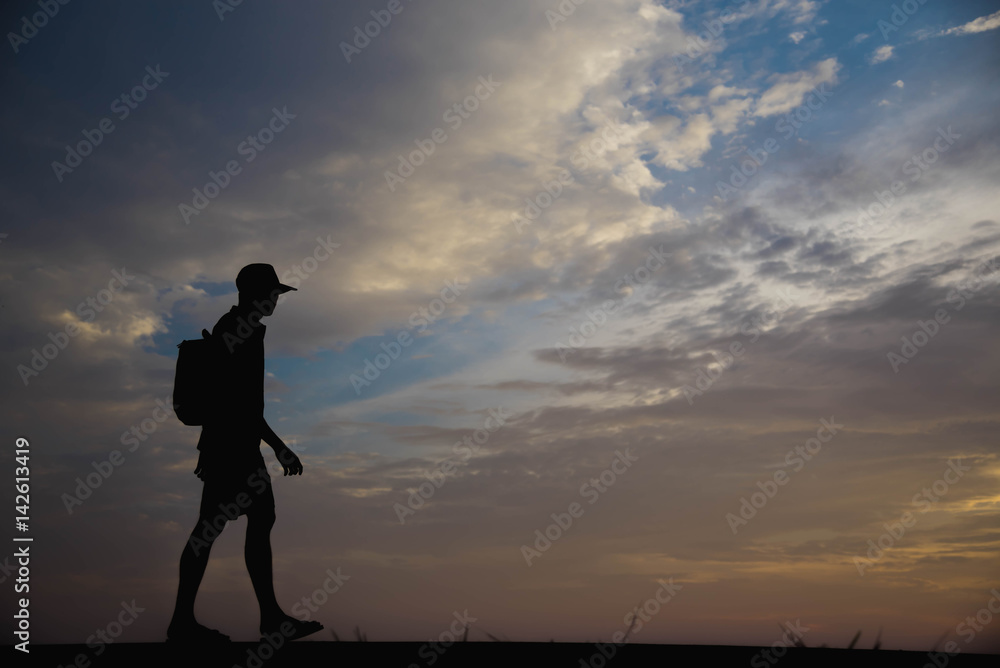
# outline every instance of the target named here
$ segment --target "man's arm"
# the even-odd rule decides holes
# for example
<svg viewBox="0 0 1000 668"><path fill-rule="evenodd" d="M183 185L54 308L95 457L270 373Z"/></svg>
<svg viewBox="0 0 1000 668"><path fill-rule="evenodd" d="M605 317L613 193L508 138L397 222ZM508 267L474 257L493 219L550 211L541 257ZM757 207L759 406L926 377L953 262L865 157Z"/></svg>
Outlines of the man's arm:
<svg viewBox="0 0 1000 668"><path fill-rule="evenodd" d="M274 451L276 456L284 469L284 475L292 475L301 474L303 467L298 457L277 435L262 416L261 419L261 439L265 441Z"/></svg>

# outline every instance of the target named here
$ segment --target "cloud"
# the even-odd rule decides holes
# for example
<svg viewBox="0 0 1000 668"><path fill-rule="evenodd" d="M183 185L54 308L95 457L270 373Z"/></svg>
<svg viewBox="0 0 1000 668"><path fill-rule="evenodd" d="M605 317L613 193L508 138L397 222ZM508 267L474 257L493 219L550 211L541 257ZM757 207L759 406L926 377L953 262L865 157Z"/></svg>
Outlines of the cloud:
<svg viewBox="0 0 1000 668"><path fill-rule="evenodd" d="M872 54L870 54L868 59L871 64L878 64L886 61L893 57L894 49L893 45L884 45L875 50Z"/></svg>
<svg viewBox="0 0 1000 668"><path fill-rule="evenodd" d="M597 598L624 615L653 577L682 576L698 584L683 619L664 620L649 641L708 641L723 610L728 643L761 644L760 618L807 613L833 634L887 621L869 610L932 610L899 620L899 642L918 647L980 603L977 582L996 570L996 461L999 289L985 285L958 311L947 299L978 261L1000 247L995 220L998 122L989 110L989 62L964 61L961 79L920 68L907 75L910 88L935 80L936 90L889 115L869 109L886 93L884 80L833 98L805 142L785 141L736 199L710 202L719 174L728 179L735 153L773 133L767 118L806 103L810 90L865 71L865 63L787 59L789 24L814 14L819 3L757 1L754 21L703 56L704 72L678 71L670 56L686 44L682 15L657 1L613 0L582 5L554 30L527 0L499 3L444 0L438 12L406 11L347 68L336 43L357 21L352 14L246 14L244 28L268 37L262 51L239 51L247 33L207 26L210 40L185 39L183 53L203 65L168 104L146 106L53 195L37 185L48 158L94 119L52 96L71 87L52 85L11 98L4 134L9 179L0 201L13 227L0 252L5 327L0 338L9 387L0 411L4 423L24 425L47 449L37 486L57 499L170 396L176 342L210 326L235 300L233 276L248 261L314 269L267 324L267 415L284 439L305 449L303 479L274 478L284 524L281 589L290 597L316 589L326 569L342 565L351 578L336 606L383 638L405 639L438 633L423 601L464 610L473 591L490 626L520 640L605 634L599 614L569 615ZM39 508L39 540L73 542L80 558L41 554L39 641L75 642L88 636L124 590L150 596L150 623L129 641L153 640L168 621L174 592L160 585L197 514L196 431L170 418L70 518L58 502ZM870 577L860 582L849 561L953 456L967 456L977 467ZM284 96L299 117L187 228L175 204L221 164ZM528 570L516 550L626 445L642 458L589 514ZM722 519L831 414L849 426L735 537ZM456 275L473 277L468 290L358 399L347 380ZM73 319L73 306L100 290L123 262L138 275L25 389L13 369ZM242 634L258 622L234 530L228 528L205 613ZM483 424L486 408L503 405L516 415L401 527L394 512L462 438ZM941 307L953 317L896 375L885 358ZM383 175L440 125L449 138L393 193ZM491 71L503 85L455 130L441 116ZM566 168L573 182L519 235L509 221ZM942 123L962 136L915 182L900 168L932 144ZM843 229L897 180L907 187L862 235ZM703 383L735 341L746 349L691 405L679 388ZM671 255L632 292L615 287L642 266L649 246ZM599 304L627 293L635 297L592 330ZM316 266L312 249L328 235L341 246ZM588 335L563 362L554 343ZM774 322L766 317L782 293L794 304ZM217 61L221 52L238 52L260 61ZM223 593L248 604L222 607ZM117 550L123 530L136 539Z"/></svg>
<svg viewBox="0 0 1000 668"><path fill-rule="evenodd" d="M836 58L831 57L816 64L811 70L772 76L773 83L770 88L759 97L753 112L754 116L765 117L790 111L801 104L806 95L819 85L826 84L834 85L837 81L837 73L841 67Z"/></svg>
<svg viewBox="0 0 1000 668"><path fill-rule="evenodd" d="M990 15L980 17L963 25L951 28L940 32L938 35L963 35L980 33L1000 28L1000 10Z"/></svg>
<svg viewBox="0 0 1000 668"><path fill-rule="evenodd" d="M712 108L713 120L716 124L719 132L726 134L734 132L743 120L752 106L753 102L751 98L734 98L727 101Z"/></svg>
<svg viewBox="0 0 1000 668"><path fill-rule="evenodd" d="M905 85L903 81L901 80L897 80L896 82L892 84L895 87L902 89Z"/></svg>
<svg viewBox="0 0 1000 668"><path fill-rule="evenodd" d="M792 17L793 24L813 23L818 12L821 3L815 0L773 0L772 10L785 11Z"/></svg>
<svg viewBox="0 0 1000 668"><path fill-rule="evenodd" d="M663 117L655 122L650 131L651 144L658 149L654 162L666 168L682 171L701 165L700 157L711 148L711 137L718 131L707 114L695 114L682 124L678 119L671 117Z"/></svg>
<svg viewBox="0 0 1000 668"><path fill-rule="evenodd" d="M793 43L798 44L806 37L806 33L801 31L797 32L794 32L789 35L789 38Z"/></svg>

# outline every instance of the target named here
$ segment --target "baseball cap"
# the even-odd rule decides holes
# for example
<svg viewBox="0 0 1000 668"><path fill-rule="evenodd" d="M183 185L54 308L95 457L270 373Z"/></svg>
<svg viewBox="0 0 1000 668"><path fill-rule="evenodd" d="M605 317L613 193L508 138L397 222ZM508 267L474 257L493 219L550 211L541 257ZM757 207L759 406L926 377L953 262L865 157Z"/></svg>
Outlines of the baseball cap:
<svg viewBox="0 0 1000 668"><path fill-rule="evenodd" d="M269 296L274 290L278 290L282 293L298 289L281 283L274 268L271 264L255 263L246 266L241 269L236 279L236 285L239 292L254 296Z"/></svg>

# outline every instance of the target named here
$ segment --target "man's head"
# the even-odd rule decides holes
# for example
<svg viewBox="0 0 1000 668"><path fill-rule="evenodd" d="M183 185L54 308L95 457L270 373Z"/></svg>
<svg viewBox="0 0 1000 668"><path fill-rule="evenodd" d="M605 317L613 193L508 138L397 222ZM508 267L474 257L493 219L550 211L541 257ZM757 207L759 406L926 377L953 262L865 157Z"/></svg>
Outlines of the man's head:
<svg viewBox="0 0 1000 668"><path fill-rule="evenodd" d="M255 263L246 266L241 269L236 279L241 304L246 305L252 304L264 316L272 315L280 294L297 289L280 282L272 264Z"/></svg>

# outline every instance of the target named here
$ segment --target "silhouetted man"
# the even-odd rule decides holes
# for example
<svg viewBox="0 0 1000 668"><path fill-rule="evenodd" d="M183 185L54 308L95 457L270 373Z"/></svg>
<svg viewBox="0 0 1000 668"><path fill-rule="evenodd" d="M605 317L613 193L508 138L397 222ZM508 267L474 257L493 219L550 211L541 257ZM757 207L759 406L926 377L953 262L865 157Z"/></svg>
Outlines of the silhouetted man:
<svg viewBox="0 0 1000 668"><path fill-rule="evenodd" d="M273 586L270 532L275 520L274 501L270 480L260 450L261 439L272 447L286 475L302 474L302 463L267 424L263 416L264 344L265 327L259 320L273 313L280 294L296 289L280 283L273 267L268 264L251 264L241 269L236 280L240 302L219 320L211 333L219 362L217 404L212 417L203 427L198 446L200 454L195 472L204 483L198 524L190 536L180 560L180 579L174 614L168 628L168 640L203 642L229 642L228 636L197 623L194 614L194 601L206 568L212 543L227 523L246 513L248 520L245 544L245 560L260 608L260 634L282 633L286 640L293 640L321 630L322 625L314 621L304 622L285 614L276 601Z"/></svg>

